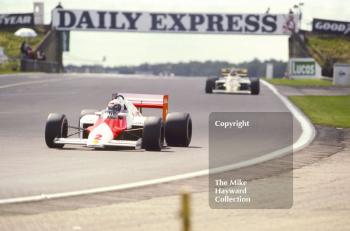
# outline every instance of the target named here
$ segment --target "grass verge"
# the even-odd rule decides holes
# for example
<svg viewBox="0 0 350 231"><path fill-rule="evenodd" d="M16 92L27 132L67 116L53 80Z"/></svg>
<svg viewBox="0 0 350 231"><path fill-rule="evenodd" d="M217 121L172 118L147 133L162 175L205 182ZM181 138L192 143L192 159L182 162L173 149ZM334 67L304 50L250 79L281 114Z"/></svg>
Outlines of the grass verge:
<svg viewBox="0 0 350 231"><path fill-rule="evenodd" d="M300 108L311 120L315 124L331 126L336 127L350 127L350 95L345 96L289 96L290 100Z"/></svg>

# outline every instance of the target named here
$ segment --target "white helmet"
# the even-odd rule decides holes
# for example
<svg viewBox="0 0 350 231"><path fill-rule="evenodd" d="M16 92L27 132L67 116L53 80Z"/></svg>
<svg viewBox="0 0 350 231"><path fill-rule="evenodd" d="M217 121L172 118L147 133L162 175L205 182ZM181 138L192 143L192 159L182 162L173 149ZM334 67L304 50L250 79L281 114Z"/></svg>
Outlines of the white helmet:
<svg viewBox="0 0 350 231"><path fill-rule="evenodd" d="M123 97L117 97L117 98L110 101L107 106L107 110L113 111L114 113L118 113L124 109L125 108L125 104L123 99L121 98Z"/></svg>

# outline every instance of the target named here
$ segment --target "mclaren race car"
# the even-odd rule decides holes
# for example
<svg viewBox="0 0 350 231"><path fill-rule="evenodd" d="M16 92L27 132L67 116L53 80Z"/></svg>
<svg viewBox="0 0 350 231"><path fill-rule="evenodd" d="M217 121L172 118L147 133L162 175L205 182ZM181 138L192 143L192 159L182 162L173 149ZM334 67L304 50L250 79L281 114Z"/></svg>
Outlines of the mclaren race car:
<svg viewBox="0 0 350 231"><path fill-rule="evenodd" d="M247 77L247 70L243 69L232 69L230 70L226 68L221 71L222 77L218 78L208 78L206 81L205 92L208 93L249 93L253 95L258 95L260 91L260 83L258 78L253 78Z"/></svg>
<svg viewBox="0 0 350 231"><path fill-rule="evenodd" d="M46 143L49 148L62 148L65 144L80 145L95 149L114 147L134 148L136 149L143 148L147 150L160 151L164 144L165 139L167 146L174 146L185 147L189 146L192 135L192 121L189 113L182 113L176 112L172 113L168 113L168 95L125 94L112 94L112 99L104 110L82 110L81 113L78 126L70 126L65 115L56 113L50 113L46 122L45 135L45 139ZM142 115L142 108L157 108L162 109L162 117L147 117ZM79 135L79 138L74 138L73 135ZM69 130L76 130L70 134Z"/></svg>

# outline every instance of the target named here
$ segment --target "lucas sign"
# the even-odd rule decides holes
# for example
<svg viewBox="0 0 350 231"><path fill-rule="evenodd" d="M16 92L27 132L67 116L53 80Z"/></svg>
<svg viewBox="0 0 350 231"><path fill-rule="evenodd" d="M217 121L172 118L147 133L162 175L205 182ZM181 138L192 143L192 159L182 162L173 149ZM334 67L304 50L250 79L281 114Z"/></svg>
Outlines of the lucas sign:
<svg viewBox="0 0 350 231"><path fill-rule="evenodd" d="M173 13L139 12L109 11L78 10L56 9L53 11L52 26L59 30L90 30L113 31L136 32L162 32L185 33L211 33L234 34L272 34L287 35L297 31L298 19L297 15L289 14L219 14L215 13L211 14L207 13Z"/></svg>
<svg viewBox="0 0 350 231"><path fill-rule="evenodd" d="M292 66L292 73L295 75L311 76L315 75L316 69L316 65L314 61L295 61Z"/></svg>
<svg viewBox="0 0 350 231"><path fill-rule="evenodd" d="M291 58L289 62L289 74L291 78L317 78L321 76L321 69L317 62L312 58Z"/></svg>

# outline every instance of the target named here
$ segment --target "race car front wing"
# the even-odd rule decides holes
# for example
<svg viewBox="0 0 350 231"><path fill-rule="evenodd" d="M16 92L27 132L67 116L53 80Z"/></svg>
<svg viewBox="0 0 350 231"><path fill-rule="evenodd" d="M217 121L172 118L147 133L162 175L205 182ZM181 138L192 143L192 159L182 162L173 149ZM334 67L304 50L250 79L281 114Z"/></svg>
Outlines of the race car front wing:
<svg viewBox="0 0 350 231"><path fill-rule="evenodd" d="M54 141L54 143L59 144L63 144L80 145L85 146L91 148L101 148L116 147L120 147L131 148L140 149L142 145L142 139L136 140L137 141L131 140L112 140L108 142L103 144L93 145L87 145L87 143L88 139L72 138L56 138Z"/></svg>

